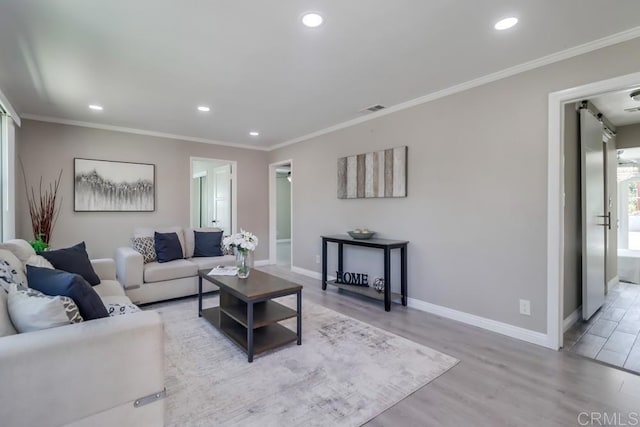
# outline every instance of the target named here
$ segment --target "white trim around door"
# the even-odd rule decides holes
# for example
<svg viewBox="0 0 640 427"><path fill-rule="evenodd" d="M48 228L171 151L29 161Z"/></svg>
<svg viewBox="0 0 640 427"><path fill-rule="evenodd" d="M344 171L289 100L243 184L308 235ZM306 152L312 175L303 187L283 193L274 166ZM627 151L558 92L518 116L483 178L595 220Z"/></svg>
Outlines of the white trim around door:
<svg viewBox="0 0 640 427"><path fill-rule="evenodd" d="M237 161L221 159L198 157L191 156L189 162L189 223L190 227L194 226L191 222L193 214L193 180L194 174L193 161L200 161L231 164L231 169L231 227L230 234L237 233L237 176L238 178L237 169Z"/></svg>
<svg viewBox="0 0 640 427"><path fill-rule="evenodd" d="M564 235L564 105L568 103L583 100L603 93L630 88L640 84L640 72L639 72L550 93L548 100L548 177L547 244L547 347L557 349L561 348L563 344L564 320L563 315Z"/></svg>
<svg viewBox="0 0 640 427"><path fill-rule="evenodd" d="M270 163L268 171L269 175L268 179L269 185L269 263L273 265L277 263L277 211L276 188L276 172L278 167L289 166L293 178L293 160L291 159ZM293 234L294 226L293 203L293 194L294 182L292 178L291 183L291 233L290 237L291 245L291 261L290 265L293 266Z"/></svg>

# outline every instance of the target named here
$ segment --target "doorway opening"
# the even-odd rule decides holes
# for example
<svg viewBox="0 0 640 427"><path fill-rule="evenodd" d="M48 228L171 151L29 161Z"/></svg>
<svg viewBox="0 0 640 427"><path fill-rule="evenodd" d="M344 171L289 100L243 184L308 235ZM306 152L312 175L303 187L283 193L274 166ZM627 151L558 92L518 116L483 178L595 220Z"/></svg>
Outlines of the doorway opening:
<svg viewBox="0 0 640 427"><path fill-rule="evenodd" d="M549 347L564 349L601 362L640 373L640 286L629 280L622 251L629 246L629 223L634 212L626 213L638 198L638 186L633 184L634 178L624 174L629 172L628 166L635 162L630 153L625 156L621 152L629 143L621 138L623 131L634 125L640 132L640 113L634 117L628 113L629 103L639 103L628 95L640 87L640 72L551 94L549 98L549 170L548 325ZM604 144L596 155L605 181L599 183L603 192L593 196L593 187L588 186L577 196L571 194L586 181L589 168L593 168L593 153L589 165L579 165L580 149L584 150L585 129L581 129L580 141L571 155L570 139L567 135L571 130L572 103L587 101L601 114L581 112L580 120L590 121L592 145L597 148L599 135ZM591 270L578 268L576 260L585 260L584 268L596 265L601 275L596 277L597 286L585 286L594 277L588 277ZM591 227L593 235L599 236L599 244L585 249L590 240L585 227ZM592 212L585 208L585 200L592 196L599 200L598 207ZM581 206L581 217L569 218L572 207ZM577 183L570 178L574 167L582 168ZM636 251L638 256L635 262L640 275L640 251ZM595 289L598 293L595 306L591 292Z"/></svg>
<svg viewBox="0 0 640 427"><path fill-rule="evenodd" d="M293 220L292 199L293 171L292 164L292 160L287 160L274 163L269 165L270 225L270 263L286 269L291 269L292 263Z"/></svg>
<svg viewBox="0 0 640 427"><path fill-rule="evenodd" d="M237 216L236 201L236 181L237 163L233 161L192 157L190 161L190 192L191 196L190 211L190 224L192 228L218 228L222 230L224 235L230 235L236 231Z"/></svg>

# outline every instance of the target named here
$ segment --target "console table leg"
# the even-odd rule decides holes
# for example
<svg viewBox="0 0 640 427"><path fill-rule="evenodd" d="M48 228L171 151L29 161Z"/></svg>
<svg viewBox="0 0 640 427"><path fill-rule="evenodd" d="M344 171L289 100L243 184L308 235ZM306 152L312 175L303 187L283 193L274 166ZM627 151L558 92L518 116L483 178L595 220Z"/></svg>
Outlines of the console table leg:
<svg viewBox="0 0 640 427"><path fill-rule="evenodd" d="M250 364L253 360L254 346L254 304L250 301L247 305L247 322L248 326L247 331L247 345L248 361Z"/></svg>
<svg viewBox="0 0 640 427"><path fill-rule="evenodd" d="M323 239L322 244L322 290L326 290L327 286L326 282L327 280L327 244L326 240Z"/></svg>
<svg viewBox="0 0 640 427"><path fill-rule="evenodd" d="M302 299L301 291L298 291L297 294L297 345L301 345L302 337Z"/></svg>
<svg viewBox="0 0 640 427"><path fill-rule="evenodd" d="M199 276L198 283L198 316L201 317L202 317L202 277Z"/></svg>
<svg viewBox="0 0 640 427"><path fill-rule="evenodd" d="M384 299L385 311L390 312L391 289L391 285L390 280L391 282L390 266L391 262L390 257L391 259L390 249L386 248L384 250Z"/></svg>
<svg viewBox="0 0 640 427"><path fill-rule="evenodd" d="M402 305L407 307L407 252L406 247L401 247L401 283Z"/></svg>

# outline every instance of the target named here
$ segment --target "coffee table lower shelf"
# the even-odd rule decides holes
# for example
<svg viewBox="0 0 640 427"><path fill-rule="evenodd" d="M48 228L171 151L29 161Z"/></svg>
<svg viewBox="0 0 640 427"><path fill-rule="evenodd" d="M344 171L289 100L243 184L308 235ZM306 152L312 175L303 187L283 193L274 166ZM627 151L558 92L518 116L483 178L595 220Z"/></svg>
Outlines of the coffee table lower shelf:
<svg viewBox="0 0 640 427"><path fill-rule="evenodd" d="M293 331L279 324L275 323L254 329L254 354L258 354L292 342L298 341L297 334ZM220 307L202 309L202 317L204 318L246 352L248 352L247 329L242 325L230 318L223 318L221 323Z"/></svg>

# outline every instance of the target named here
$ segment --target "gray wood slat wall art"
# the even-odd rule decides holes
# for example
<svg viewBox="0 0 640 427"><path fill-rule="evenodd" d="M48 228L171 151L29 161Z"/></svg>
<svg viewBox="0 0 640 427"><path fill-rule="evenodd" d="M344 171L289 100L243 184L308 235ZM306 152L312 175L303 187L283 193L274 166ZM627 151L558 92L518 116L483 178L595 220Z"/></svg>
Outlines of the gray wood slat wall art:
<svg viewBox="0 0 640 427"><path fill-rule="evenodd" d="M407 146L402 146L394 148L339 158L337 165L337 198L342 199L367 198L402 197L407 197L407 176L406 172L407 158Z"/></svg>

